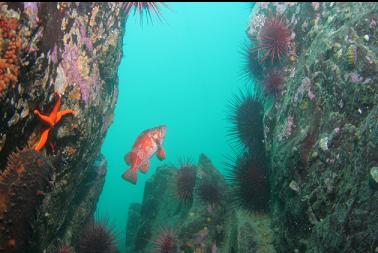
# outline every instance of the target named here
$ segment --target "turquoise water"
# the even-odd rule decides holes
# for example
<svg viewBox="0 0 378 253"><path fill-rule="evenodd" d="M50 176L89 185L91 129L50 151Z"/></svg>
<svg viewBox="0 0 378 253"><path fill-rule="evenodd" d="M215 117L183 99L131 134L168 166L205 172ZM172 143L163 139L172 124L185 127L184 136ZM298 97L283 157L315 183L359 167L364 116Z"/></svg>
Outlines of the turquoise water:
<svg viewBox="0 0 378 253"><path fill-rule="evenodd" d="M157 167L166 163L177 164L180 157L190 157L196 162L200 153L206 154L220 171L224 169L224 156L231 151L226 137L229 124L226 119L227 115L227 101L243 84L241 77L243 56L240 52L247 40L245 32L251 7L251 3L168 3L169 9L161 9L165 21L161 22L155 18L153 23L145 23L141 26L139 18L131 16L127 22L123 50L123 57L119 70L119 94L114 121L108 131L102 150L108 161L108 171L105 184L97 209L98 214L109 217L111 223L116 227L120 248L124 251L125 230L129 204L135 202L141 202L145 181L153 175ZM137 186L124 181L120 176L127 168L123 158L130 149L136 138L143 130L160 125L167 124L167 133L164 145L168 157L163 163L154 156L149 172L145 175L139 173Z"/></svg>

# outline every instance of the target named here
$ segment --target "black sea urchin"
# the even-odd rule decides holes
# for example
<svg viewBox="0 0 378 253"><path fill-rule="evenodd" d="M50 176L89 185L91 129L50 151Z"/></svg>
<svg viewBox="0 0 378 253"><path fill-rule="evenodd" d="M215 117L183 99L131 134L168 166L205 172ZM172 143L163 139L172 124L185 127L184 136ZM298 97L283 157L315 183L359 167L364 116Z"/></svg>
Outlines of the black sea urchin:
<svg viewBox="0 0 378 253"><path fill-rule="evenodd" d="M246 81L253 80L261 80L263 76L262 73L263 73L263 69L258 59L258 56L257 51L252 48L248 46L244 46L243 50L242 51L242 55L244 59L244 64L243 68L242 77L244 79L246 79Z"/></svg>
<svg viewBox="0 0 378 253"><path fill-rule="evenodd" d="M194 165L190 163L184 163L177 172L175 180L176 186L176 194L179 200L183 201L184 202L189 202L192 200L193 196L193 190L195 185L196 179L196 169Z"/></svg>
<svg viewBox="0 0 378 253"><path fill-rule="evenodd" d="M244 92L240 89L240 94L235 96L230 100L229 105L229 115L228 120L232 123L232 127L230 128L229 133L235 143L242 144L249 149L253 149L255 153L256 152L260 152L263 148L263 141L264 137L263 132L263 108L260 102L248 91Z"/></svg>
<svg viewBox="0 0 378 253"><path fill-rule="evenodd" d="M176 233L172 230L165 230L161 232L160 233L157 238L154 242L155 250L154 252L157 253L176 253L178 248L177 243L177 237Z"/></svg>
<svg viewBox="0 0 378 253"><path fill-rule="evenodd" d="M78 253L116 253L118 252L115 239L115 235L113 231L108 226L108 222L104 221L98 222L92 221L87 224L85 228L82 236L80 239L78 246Z"/></svg>
<svg viewBox="0 0 378 253"><path fill-rule="evenodd" d="M269 194L269 187L266 169L264 161L256 159L249 153L245 153L231 160L228 166L231 169L227 178L231 185L231 203L233 208L241 208L247 212L266 211L268 206Z"/></svg>
<svg viewBox="0 0 378 253"><path fill-rule="evenodd" d="M200 184L198 188L198 195L201 201L202 201L211 205L215 205L220 203L222 198L222 193L220 188L218 184L215 182L209 179L204 179Z"/></svg>

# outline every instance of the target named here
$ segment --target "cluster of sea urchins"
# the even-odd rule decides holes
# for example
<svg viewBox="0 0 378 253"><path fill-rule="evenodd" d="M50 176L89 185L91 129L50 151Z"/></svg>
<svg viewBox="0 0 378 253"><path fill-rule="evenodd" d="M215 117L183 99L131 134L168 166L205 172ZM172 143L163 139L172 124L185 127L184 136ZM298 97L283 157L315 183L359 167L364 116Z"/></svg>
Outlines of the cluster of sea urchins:
<svg viewBox="0 0 378 253"><path fill-rule="evenodd" d="M87 224L81 237L78 244L78 253L117 253L118 251L116 244L115 235L112 229L108 225L108 221L92 221Z"/></svg>
<svg viewBox="0 0 378 253"><path fill-rule="evenodd" d="M267 61L271 65L267 67L268 69L264 76L265 80L263 82L264 89L268 94L277 95L283 86L284 82L283 72L275 67L276 63L281 61L281 59L288 56L290 47L292 46L291 39L292 32L288 25L284 22L282 17L269 15L265 20L262 26L256 36L252 37L254 48L248 50L247 59L248 63L246 68L253 80L254 79L262 79L262 64Z"/></svg>
<svg viewBox="0 0 378 253"><path fill-rule="evenodd" d="M177 253L178 246L177 237L176 233L172 230L162 230L164 231L160 232L157 238L154 242L155 249L154 253Z"/></svg>
<svg viewBox="0 0 378 253"><path fill-rule="evenodd" d="M245 152L245 153L236 157L236 159L232 159L228 165L230 170L227 178L231 185L231 206L234 208L240 208L248 212L262 212L267 210L269 198L269 187L265 162L263 159L258 159L249 152Z"/></svg>
<svg viewBox="0 0 378 253"><path fill-rule="evenodd" d="M187 203L192 201L193 197L193 190L195 185L196 179L196 168L193 164L189 162L184 162L177 171L175 179L176 189L176 193L177 197L180 201L185 202Z"/></svg>
<svg viewBox="0 0 378 253"><path fill-rule="evenodd" d="M263 108L260 102L248 91L244 91L240 90L239 95L235 95L229 102L229 119L232 125L229 130L229 134L232 138L233 142L240 145L241 144L248 149L252 149L257 152L264 147L262 147L264 138L263 131Z"/></svg>

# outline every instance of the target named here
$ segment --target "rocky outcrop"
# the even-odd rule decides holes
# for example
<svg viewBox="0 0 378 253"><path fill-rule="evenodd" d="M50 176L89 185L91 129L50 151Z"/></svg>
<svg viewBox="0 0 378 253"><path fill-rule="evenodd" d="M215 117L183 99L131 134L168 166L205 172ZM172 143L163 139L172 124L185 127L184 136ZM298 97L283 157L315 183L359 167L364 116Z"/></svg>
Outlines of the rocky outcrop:
<svg viewBox="0 0 378 253"><path fill-rule="evenodd" d="M126 248L126 252L133 252L134 246L135 248L134 243L136 239L137 231L138 226L141 224L140 216L141 210L141 204L137 203L134 203L129 206L128 212L128 216L126 230L126 238L125 242Z"/></svg>
<svg viewBox="0 0 378 253"><path fill-rule="evenodd" d="M175 243L177 248L184 252L190 252L208 249L222 245L224 239L225 209L225 198L223 198L215 205L210 205L203 203L198 194L198 189L203 179L211 179L217 182L220 188L221 192L225 192L225 184L223 178L206 157L202 155L196 167L196 182L193 191L193 199L189 202L182 202L178 200L176 189L176 178L177 170L175 167L165 166L158 168L155 175L150 178L146 184L144 192L144 196L140 212L140 221L138 226L127 226L127 236L136 234L134 241L128 247L128 252L133 253L151 252L155 247L160 235L166 231L171 231L176 235L177 239ZM129 219L129 223L135 221ZM130 237L126 240L130 242ZM134 208L128 211L132 212Z"/></svg>
<svg viewBox="0 0 378 253"><path fill-rule="evenodd" d="M376 231L378 224L378 192L372 185L372 168L377 165L378 126L377 122L378 114L378 66L377 39L378 5L374 3L263 3L255 5L247 32L251 38L255 38L267 17L274 15L282 17L292 31L292 43L288 57L282 60L279 65L283 70L285 82L282 92L273 99L270 95L263 98L266 103L264 122L266 145L270 161L270 179L272 192L271 209L272 224L275 232L275 246L278 252L373 252L378 250L378 239ZM267 72L271 66L262 63L262 72ZM257 85L263 84L263 80L256 79Z"/></svg>
<svg viewBox="0 0 378 253"><path fill-rule="evenodd" d="M177 195L177 168L169 166L164 166L157 169L156 174L149 179L146 185L142 204L135 204L130 206L126 235L127 247L127 252L138 253L151 252L162 246L161 242L168 230L177 239L173 241L178 252L238 252L242 253L253 252L274 252L272 245L272 233L270 229L270 219L264 214L246 214L231 207L229 203L228 189L223 177L205 156L201 154L197 167L195 165L196 177L192 200L188 202L181 202ZM208 181L218 187L219 192L215 193L208 185ZM219 202L210 201L219 198Z"/></svg>
<svg viewBox="0 0 378 253"><path fill-rule="evenodd" d="M259 253L274 253L276 252L273 245L273 235L271 227L271 221L270 216L262 213L246 213L240 210L237 210L227 218L226 229L226 238L224 247L218 252L227 253L233 252L244 253L256 252Z"/></svg>
<svg viewBox="0 0 378 253"><path fill-rule="evenodd" d="M81 226L92 214L103 184L106 165L103 158L99 156L101 144L112 119L118 91L118 82L117 71L122 55L121 51L125 17L121 3L0 3L0 172L4 174L7 159L11 153L23 148L36 149L37 144L42 147L40 151L52 162L51 185L45 189L40 206L35 206L38 212L36 221L29 221L28 226L33 227L33 233L29 234L27 239L30 243L28 252L49 252L62 240L70 243L75 241ZM20 252L16 237L13 242L8 240L15 252ZM71 112L61 117L53 108L58 108L60 112ZM51 117L48 119L37 115L36 111ZM1 242L0 248L8 247ZM95 164L96 158L101 159ZM0 205L3 211L4 205Z"/></svg>

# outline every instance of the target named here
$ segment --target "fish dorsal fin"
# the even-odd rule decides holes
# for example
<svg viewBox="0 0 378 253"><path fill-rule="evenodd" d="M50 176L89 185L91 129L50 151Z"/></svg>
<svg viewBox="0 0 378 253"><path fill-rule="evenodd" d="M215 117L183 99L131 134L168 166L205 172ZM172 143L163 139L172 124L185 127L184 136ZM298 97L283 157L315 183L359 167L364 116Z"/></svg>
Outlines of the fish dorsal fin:
<svg viewBox="0 0 378 253"><path fill-rule="evenodd" d="M127 163L125 164L131 165L131 152L127 153L124 157L124 161Z"/></svg>

